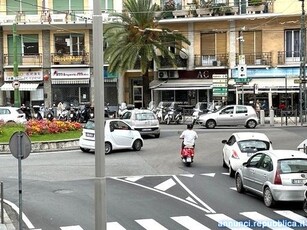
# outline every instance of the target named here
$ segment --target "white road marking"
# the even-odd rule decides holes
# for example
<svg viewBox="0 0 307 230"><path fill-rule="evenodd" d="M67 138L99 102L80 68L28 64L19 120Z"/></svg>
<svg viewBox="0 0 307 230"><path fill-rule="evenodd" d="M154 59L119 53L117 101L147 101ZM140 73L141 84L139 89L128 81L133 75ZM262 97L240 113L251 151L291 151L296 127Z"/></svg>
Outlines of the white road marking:
<svg viewBox="0 0 307 230"><path fill-rule="evenodd" d="M144 228L147 230L169 230L163 226L159 223L153 219L141 219L139 220L134 220Z"/></svg>
<svg viewBox="0 0 307 230"><path fill-rule="evenodd" d="M299 223L301 225L298 227L304 227L302 226L306 227L307 225L307 218L300 215L291 211L285 210L283 211L273 211L276 212L278 214L283 216L294 221Z"/></svg>
<svg viewBox="0 0 307 230"><path fill-rule="evenodd" d="M61 230L83 230L83 228L82 228L78 225L74 226L70 226L64 227L60 227Z"/></svg>
<svg viewBox="0 0 307 230"><path fill-rule="evenodd" d="M230 187L231 190L237 191L236 187Z"/></svg>
<svg viewBox="0 0 307 230"><path fill-rule="evenodd" d="M185 199L187 200L196 204L198 203L189 196Z"/></svg>
<svg viewBox="0 0 307 230"><path fill-rule="evenodd" d="M211 230L197 221L188 216L179 216L177 217L170 217L174 220L189 230Z"/></svg>
<svg viewBox="0 0 307 230"><path fill-rule="evenodd" d="M180 174L180 176L188 177L193 178L194 176L194 174Z"/></svg>
<svg viewBox="0 0 307 230"><path fill-rule="evenodd" d="M202 175L210 177L214 177L215 175L215 173L206 173L202 174L199 175Z"/></svg>
<svg viewBox="0 0 307 230"><path fill-rule="evenodd" d="M229 173L223 173L221 174L229 176Z"/></svg>
<svg viewBox="0 0 307 230"><path fill-rule="evenodd" d="M208 209L211 213L215 213L215 212L210 206L205 203L198 197L189 189L179 180L177 176L174 175L173 177L182 188L188 192L191 196L193 198L198 202Z"/></svg>
<svg viewBox="0 0 307 230"><path fill-rule="evenodd" d="M206 214L206 216L212 219L217 222L218 222L218 226L219 228L224 227L228 228L232 230L252 230L252 229L248 227L243 225L244 224L240 222L233 219L229 217L224 214Z"/></svg>
<svg viewBox="0 0 307 230"><path fill-rule="evenodd" d="M176 184L173 179L169 179L156 186L154 188L162 191L166 191L167 190L175 185L176 185Z"/></svg>
<svg viewBox="0 0 307 230"><path fill-rule="evenodd" d="M108 222L107 225L107 230L127 230L119 224L120 223L114 222Z"/></svg>
<svg viewBox="0 0 307 230"><path fill-rule="evenodd" d="M260 224L265 228L280 230L282 229L287 230L292 229L282 224L282 222L279 222L265 216L257 212L242 212L240 214L245 216L255 221Z"/></svg>
<svg viewBox="0 0 307 230"><path fill-rule="evenodd" d="M129 181L135 182L138 181L138 180L143 178L145 176L132 176L130 177L126 177L125 179Z"/></svg>

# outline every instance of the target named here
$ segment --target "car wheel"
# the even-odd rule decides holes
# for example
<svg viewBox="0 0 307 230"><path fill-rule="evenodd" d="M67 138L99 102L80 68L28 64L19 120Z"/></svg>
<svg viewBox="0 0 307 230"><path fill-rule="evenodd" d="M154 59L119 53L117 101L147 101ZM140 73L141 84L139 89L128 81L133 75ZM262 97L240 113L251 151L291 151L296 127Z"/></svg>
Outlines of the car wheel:
<svg viewBox="0 0 307 230"><path fill-rule="evenodd" d="M242 178L241 178L240 174L237 174L235 180L236 184L236 188L237 192L242 193L246 192L245 191L244 187L243 186Z"/></svg>
<svg viewBox="0 0 307 230"><path fill-rule="evenodd" d="M110 142L105 142L105 154L109 154L112 150L112 146Z"/></svg>
<svg viewBox="0 0 307 230"><path fill-rule="evenodd" d="M235 175L235 171L233 170L231 165L229 161L229 175L230 177L234 177Z"/></svg>
<svg viewBox="0 0 307 230"><path fill-rule="evenodd" d="M268 207L273 207L275 203L275 201L273 197L272 193L269 187L266 187L264 190L263 198L264 202L264 204Z"/></svg>
<svg viewBox="0 0 307 230"><path fill-rule="evenodd" d="M142 147L142 141L138 139L134 141L133 145L133 149L136 151L140 151Z"/></svg>
<svg viewBox="0 0 307 230"><path fill-rule="evenodd" d="M255 128L257 126L257 122L254 120L251 120L247 121L246 127L249 128Z"/></svg>
<svg viewBox="0 0 307 230"><path fill-rule="evenodd" d="M217 123L213 120L208 120L206 123L206 127L210 129L211 129L215 128L216 124Z"/></svg>
<svg viewBox="0 0 307 230"><path fill-rule="evenodd" d="M155 134L154 136L155 138L159 138L160 136L160 132L159 134Z"/></svg>
<svg viewBox="0 0 307 230"><path fill-rule="evenodd" d="M80 147L80 148L82 152L86 152L86 153L90 152L90 149L88 149Z"/></svg>

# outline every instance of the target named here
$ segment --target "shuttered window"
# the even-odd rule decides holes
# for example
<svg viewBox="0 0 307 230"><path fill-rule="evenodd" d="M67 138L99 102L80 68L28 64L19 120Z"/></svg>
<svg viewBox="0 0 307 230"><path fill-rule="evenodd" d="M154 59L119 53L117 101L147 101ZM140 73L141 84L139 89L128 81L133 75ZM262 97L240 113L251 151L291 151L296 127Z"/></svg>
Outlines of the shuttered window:
<svg viewBox="0 0 307 230"><path fill-rule="evenodd" d="M6 7L7 15L16 15L16 13L20 11L21 5L20 7L20 2L18 1L6 0Z"/></svg>
<svg viewBox="0 0 307 230"><path fill-rule="evenodd" d="M211 33L207 34L202 34L201 37L201 54L203 55L207 55L226 54L227 52L227 34L225 33Z"/></svg>
<svg viewBox="0 0 307 230"><path fill-rule="evenodd" d="M225 33L219 33L217 34L216 35L216 54L226 54L227 52L227 34Z"/></svg>
<svg viewBox="0 0 307 230"><path fill-rule="evenodd" d="M243 47L243 53L245 54L249 54L262 52L262 32L260 31L251 31L249 32L243 32L243 40L244 38Z"/></svg>
<svg viewBox="0 0 307 230"><path fill-rule="evenodd" d="M68 11L69 12L73 11L76 12L82 12L84 9L84 4L83 0L53 0L53 8L55 11L55 13L63 13Z"/></svg>
<svg viewBox="0 0 307 230"><path fill-rule="evenodd" d="M101 7L102 11L112 11L114 8L113 4L113 0L101 0Z"/></svg>

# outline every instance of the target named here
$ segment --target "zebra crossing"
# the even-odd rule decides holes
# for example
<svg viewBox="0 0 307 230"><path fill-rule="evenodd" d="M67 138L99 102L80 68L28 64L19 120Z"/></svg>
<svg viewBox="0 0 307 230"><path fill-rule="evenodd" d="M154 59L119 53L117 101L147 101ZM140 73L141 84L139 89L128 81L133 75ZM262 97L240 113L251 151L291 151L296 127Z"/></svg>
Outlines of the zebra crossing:
<svg viewBox="0 0 307 230"><path fill-rule="evenodd" d="M230 216L222 213L217 213L205 214L201 220L197 220L189 216L175 216L169 217L169 222L163 225L162 223L154 219L137 219L133 221L136 224L135 229L139 229L141 227L147 230L167 230L178 229L178 224L182 229L195 230L213 230L223 228L223 229L238 230L268 229L277 230L306 229L307 225L307 218L292 211L288 210L275 210L272 212L280 218L274 218L266 216L258 212L252 211L239 213L240 220L236 220L236 218ZM130 230L132 226L126 227L124 223L114 222L107 222L107 230ZM84 230L79 224L75 226L60 227L61 230Z"/></svg>

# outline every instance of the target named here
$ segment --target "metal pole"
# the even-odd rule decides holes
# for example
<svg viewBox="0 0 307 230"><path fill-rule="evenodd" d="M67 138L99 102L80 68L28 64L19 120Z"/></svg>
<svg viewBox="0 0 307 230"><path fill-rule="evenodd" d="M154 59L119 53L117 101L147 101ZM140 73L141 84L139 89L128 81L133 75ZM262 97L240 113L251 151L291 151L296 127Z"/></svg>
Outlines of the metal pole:
<svg viewBox="0 0 307 230"><path fill-rule="evenodd" d="M306 90L305 89L305 83L303 88L303 85L302 81L305 80L305 41L306 37L305 33L305 15L304 4L304 0L298 0L302 2L301 6L302 10L301 17L301 36L300 63L300 74L299 78L300 80L299 97L299 101L300 117L301 127L303 124L303 89ZM305 99L304 106L306 102L306 100Z"/></svg>
<svg viewBox="0 0 307 230"><path fill-rule="evenodd" d="M14 23L13 26L13 47L14 63L14 80L18 80L18 64L17 47L17 41L16 37L17 37L16 27L16 23ZM15 107L19 107L21 106L20 99L20 93L19 88L15 88L14 91L14 105Z"/></svg>
<svg viewBox="0 0 307 230"><path fill-rule="evenodd" d="M94 83L95 123L95 230L106 230L106 189L105 166L105 153L104 130L104 95L103 60L103 23L101 9L101 1L97 0L93 1L94 12L93 17L93 69Z"/></svg>
<svg viewBox="0 0 307 230"><path fill-rule="evenodd" d="M285 99L286 97L285 105L286 115L285 113L286 117L286 127L288 124L288 99L287 84L287 76L285 76L285 92L286 96Z"/></svg>
<svg viewBox="0 0 307 230"><path fill-rule="evenodd" d="M305 18L305 11L304 0L302 0L302 17L301 21L302 31L302 51L303 51L302 55L303 69L302 67L303 73L302 71L303 82L303 86L304 104L304 120L306 123L306 108L307 102L306 85L306 68L305 70L306 62L306 35Z"/></svg>
<svg viewBox="0 0 307 230"><path fill-rule="evenodd" d="M18 136L18 168L19 192L19 230L22 230L23 228L22 215L23 211L22 202L22 174L21 161L23 156L22 149L22 142L21 140L23 136L24 135L20 132Z"/></svg>
<svg viewBox="0 0 307 230"><path fill-rule="evenodd" d="M4 206L3 197L4 199L3 190L3 182L1 181L0 185L1 183L1 224L5 223L4 222L4 209L3 204Z"/></svg>

